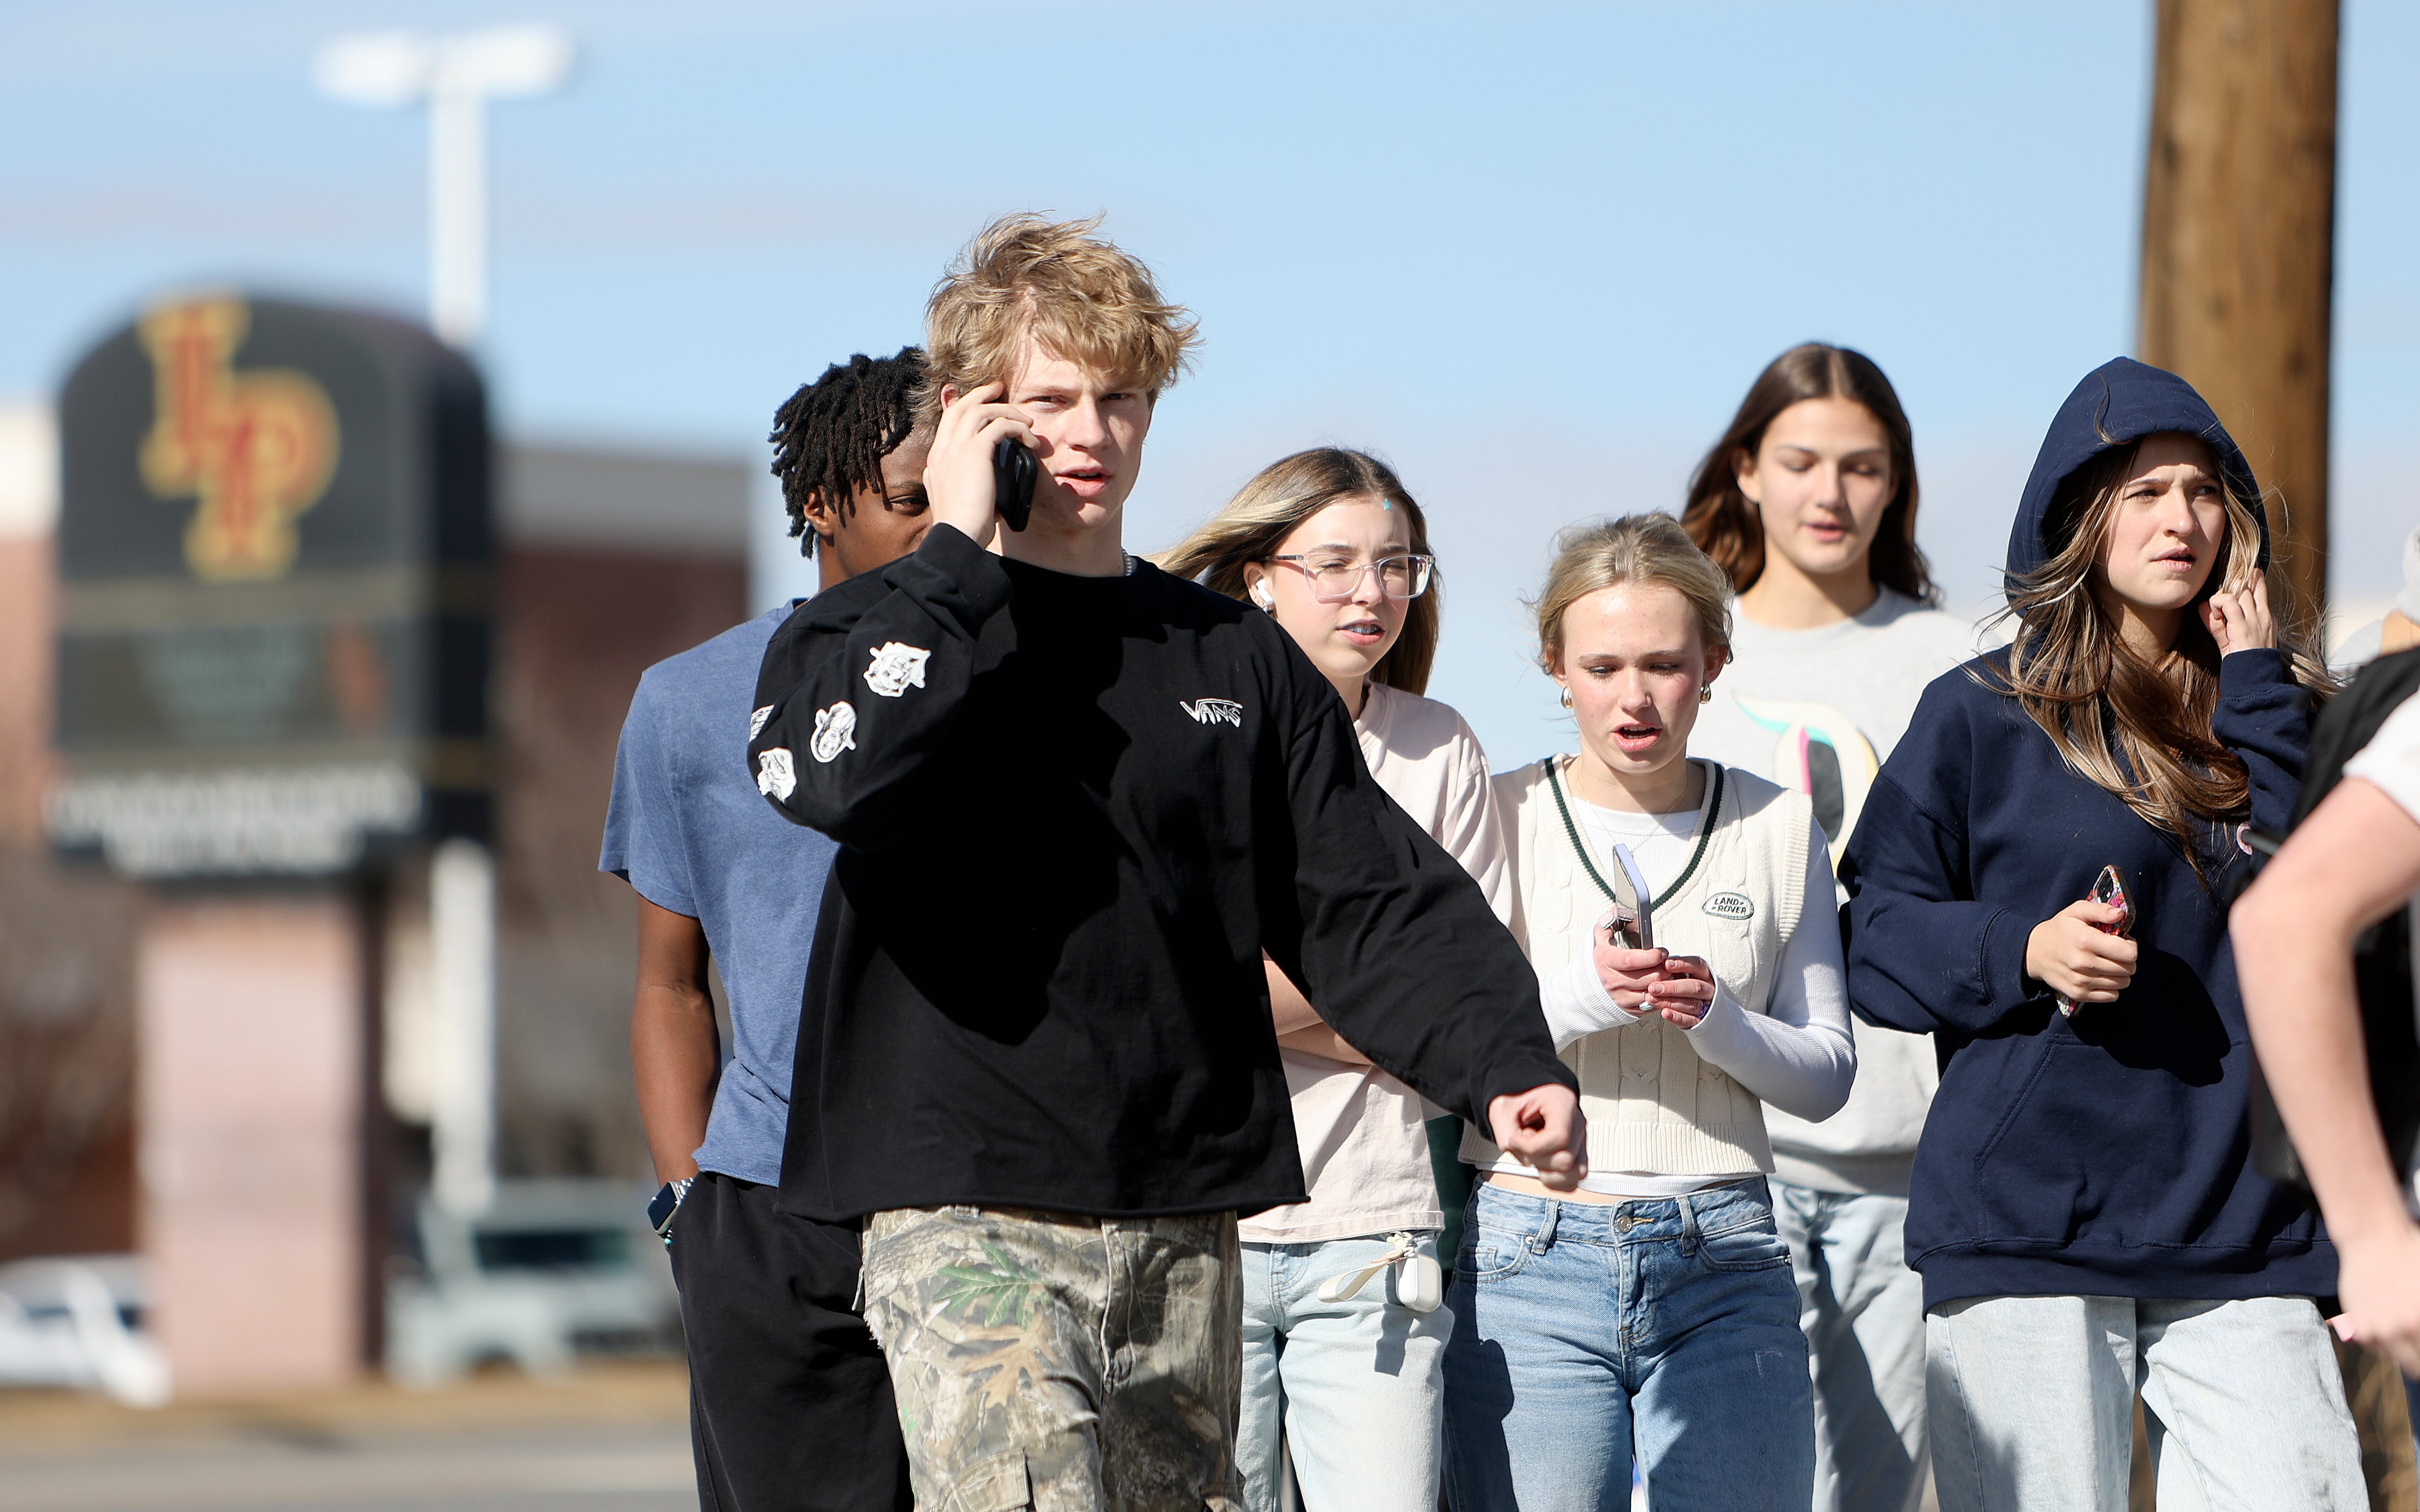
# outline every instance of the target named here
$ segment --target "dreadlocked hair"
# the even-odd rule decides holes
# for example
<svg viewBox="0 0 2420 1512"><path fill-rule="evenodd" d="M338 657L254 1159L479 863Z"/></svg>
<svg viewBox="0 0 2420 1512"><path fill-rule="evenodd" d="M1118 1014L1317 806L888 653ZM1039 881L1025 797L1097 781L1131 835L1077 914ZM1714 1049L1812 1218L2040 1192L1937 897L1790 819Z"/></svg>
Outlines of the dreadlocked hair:
<svg viewBox="0 0 2420 1512"><path fill-rule="evenodd" d="M910 345L891 357L876 359L861 353L828 367L819 378L799 388L778 409L769 440L776 451L769 471L780 480L791 536L801 538L801 554L813 557L818 537L807 525L805 507L810 494L819 492L839 514L850 511L858 488L882 489L881 462L914 430L910 398L923 375L923 350Z"/></svg>

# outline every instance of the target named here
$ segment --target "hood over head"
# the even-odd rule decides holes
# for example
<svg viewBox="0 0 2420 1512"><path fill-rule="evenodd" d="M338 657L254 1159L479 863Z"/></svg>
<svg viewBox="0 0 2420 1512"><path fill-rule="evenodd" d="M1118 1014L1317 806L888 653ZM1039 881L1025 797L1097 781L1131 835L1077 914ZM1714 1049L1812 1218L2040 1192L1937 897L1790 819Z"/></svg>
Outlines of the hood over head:
<svg viewBox="0 0 2420 1512"><path fill-rule="evenodd" d="M2211 447L2226 485L2249 506L2259 528L2260 548L2255 566L2266 568L2271 559L2270 531L2257 483L2244 455L2209 405L2186 380L2172 373L2121 356L2088 373L2073 389L2052 422L2024 491L2010 535L2006 565L2012 597L2017 579L2040 568L2054 553L2046 536L2052 503L2063 480L2102 452L2155 433L2172 431L2197 436Z"/></svg>

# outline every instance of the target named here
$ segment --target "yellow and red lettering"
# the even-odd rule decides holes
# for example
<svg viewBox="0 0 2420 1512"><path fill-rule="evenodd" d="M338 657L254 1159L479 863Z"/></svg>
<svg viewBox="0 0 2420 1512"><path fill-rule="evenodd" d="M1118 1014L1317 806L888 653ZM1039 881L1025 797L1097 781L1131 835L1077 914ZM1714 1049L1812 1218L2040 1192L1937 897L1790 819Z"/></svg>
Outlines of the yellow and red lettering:
<svg viewBox="0 0 2420 1512"><path fill-rule="evenodd" d="M319 501L333 476L339 444L335 414L323 388L307 374L288 369L235 370L232 359L249 328L249 310L240 300L211 300L168 306L143 320L139 335L156 368L155 421L141 448L140 467L147 487L163 498L195 497L200 503L186 532L186 558L195 576L213 580L271 579L290 569L300 543L294 519Z"/></svg>

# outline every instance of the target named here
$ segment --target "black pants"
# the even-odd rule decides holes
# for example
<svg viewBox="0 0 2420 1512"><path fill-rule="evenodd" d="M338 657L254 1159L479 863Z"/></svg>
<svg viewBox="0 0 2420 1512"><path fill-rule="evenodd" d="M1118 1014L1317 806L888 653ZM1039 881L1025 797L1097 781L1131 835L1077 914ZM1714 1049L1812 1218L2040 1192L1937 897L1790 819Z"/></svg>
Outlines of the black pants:
<svg viewBox="0 0 2420 1512"><path fill-rule="evenodd" d="M674 1222L671 1257L679 1290L691 1379L692 1436L703 1512L909 1512L913 1505L905 1450L884 1357L852 1305L858 1286L861 1240L856 1227L822 1224L775 1212L776 1189L707 1171L691 1187Z"/></svg>

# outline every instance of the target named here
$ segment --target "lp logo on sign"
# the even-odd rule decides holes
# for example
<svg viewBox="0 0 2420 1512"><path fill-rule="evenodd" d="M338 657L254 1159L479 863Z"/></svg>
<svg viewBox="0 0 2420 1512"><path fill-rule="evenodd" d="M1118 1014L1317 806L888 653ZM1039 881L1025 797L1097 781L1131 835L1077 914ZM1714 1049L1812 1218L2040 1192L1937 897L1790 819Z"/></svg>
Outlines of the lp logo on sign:
<svg viewBox="0 0 2420 1512"><path fill-rule="evenodd" d="M1233 701L1213 698L1202 698L1190 702L1179 701L1179 707L1198 723L1208 724L1224 723L1240 729L1242 723L1242 704Z"/></svg>
<svg viewBox="0 0 2420 1512"><path fill-rule="evenodd" d="M163 498L196 497L199 505L186 532L185 555L194 575L211 580L270 579L287 573L300 547L294 519L321 500L334 470L339 440L334 411L322 385L303 372L284 369L235 370L231 362L250 325L249 309L240 300L217 300L173 305L148 316L139 327L156 371L155 423L140 447L140 469L147 486Z"/></svg>

